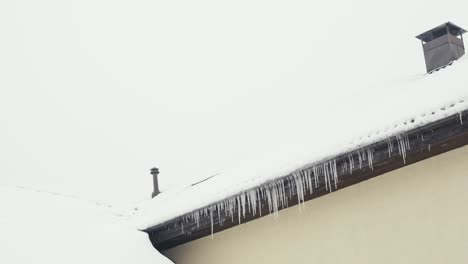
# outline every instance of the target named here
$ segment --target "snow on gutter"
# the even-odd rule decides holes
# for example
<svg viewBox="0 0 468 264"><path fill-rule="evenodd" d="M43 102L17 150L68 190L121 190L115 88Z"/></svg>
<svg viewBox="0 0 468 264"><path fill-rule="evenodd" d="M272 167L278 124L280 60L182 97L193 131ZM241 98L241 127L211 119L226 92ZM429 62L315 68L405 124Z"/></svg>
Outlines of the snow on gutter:
<svg viewBox="0 0 468 264"><path fill-rule="evenodd" d="M261 157L248 166L233 170L202 184L160 194L157 198L143 206L142 223L139 227L143 230L151 229L160 226L175 218L183 216L196 221L201 215L206 214L218 207L233 207L224 201L247 199L253 203L253 191L260 186L266 186L274 182L278 179L295 173L302 169L316 165L323 168L323 162L351 151L356 151L377 142L391 138L397 138L399 142L400 152L404 155L405 140L404 133L411 130L434 122L455 114L459 114L468 109L468 80L468 61L464 59L452 66L449 71L441 72L431 76L427 76L415 82L403 85L404 92L412 101L411 107L398 108L398 101L395 109L391 109L391 117L384 117L387 128L375 130L365 136L354 140L348 145L340 145L325 149L318 155L290 155L290 159L284 162L266 157L263 163ZM331 190L335 175L332 163L327 172L323 171ZM304 143L304 148L314 145L312 140L311 144ZM386 99L383 95L375 100ZM389 120L401 120L396 122L386 121ZM371 124L367 130L374 126ZM393 115L396 119L391 119Z"/></svg>

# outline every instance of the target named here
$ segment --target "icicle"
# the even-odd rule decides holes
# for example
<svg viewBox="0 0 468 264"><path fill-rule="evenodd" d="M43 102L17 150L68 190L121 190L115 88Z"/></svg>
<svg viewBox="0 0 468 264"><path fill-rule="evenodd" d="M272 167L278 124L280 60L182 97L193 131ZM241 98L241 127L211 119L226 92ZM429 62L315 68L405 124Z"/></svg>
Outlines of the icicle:
<svg viewBox="0 0 468 264"><path fill-rule="evenodd" d="M240 195L240 199L242 207L242 214L243 218L245 218L246 206L246 198L245 193L243 193Z"/></svg>
<svg viewBox="0 0 468 264"><path fill-rule="evenodd" d="M222 203L217 203L216 207L218 216L218 221L221 221L221 209Z"/></svg>
<svg viewBox="0 0 468 264"><path fill-rule="evenodd" d="M388 139L386 140L387 142L389 157L390 158L391 158L393 150L393 144L391 140L392 139Z"/></svg>
<svg viewBox="0 0 468 264"><path fill-rule="evenodd" d="M282 191L283 201L283 208L288 207L288 196L286 194L285 185L283 180L280 180L281 187Z"/></svg>
<svg viewBox="0 0 468 264"><path fill-rule="evenodd" d="M260 198L260 191L261 190L257 189L257 193L258 201L259 213L261 217L262 215L262 211L261 207L262 201Z"/></svg>
<svg viewBox="0 0 468 264"><path fill-rule="evenodd" d="M325 169L323 172L324 178L325 188L328 192L328 181L327 172Z"/></svg>
<svg viewBox="0 0 468 264"><path fill-rule="evenodd" d="M268 184L268 188L271 190L272 200L272 204L273 212L275 212L279 208L281 193L280 195L280 190L277 184L277 181L275 181Z"/></svg>
<svg viewBox="0 0 468 264"><path fill-rule="evenodd" d="M283 192L283 187L281 183L281 180L278 180L273 183L274 185L275 191L277 192L278 206L279 208L280 204L284 209L284 196L285 196Z"/></svg>
<svg viewBox="0 0 468 264"><path fill-rule="evenodd" d="M373 150L369 148L367 151L367 153L369 166L373 171Z"/></svg>
<svg viewBox="0 0 468 264"><path fill-rule="evenodd" d="M308 169L305 171L307 182L308 182L309 192L311 194L313 193L313 189L312 180L311 173L312 173L310 169Z"/></svg>
<svg viewBox="0 0 468 264"><path fill-rule="evenodd" d="M397 136L396 136L399 149L399 153L403 158L404 164L406 164L406 152L407 144L404 137L402 137L399 135Z"/></svg>
<svg viewBox="0 0 468 264"><path fill-rule="evenodd" d="M296 182L293 176L288 176L288 178L290 186L289 191L290 189L290 194L289 194L291 198L294 194L294 190L296 189Z"/></svg>
<svg viewBox="0 0 468 264"><path fill-rule="evenodd" d="M238 214L238 221L240 225L241 223L241 205L239 196L236 197L237 202Z"/></svg>
<svg viewBox="0 0 468 264"><path fill-rule="evenodd" d="M348 156L350 167L350 174L354 173L353 172L354 166L354 158L352 154L349 154Z"/></svg>
<svg viewBox="0 0 468 264"><path fill-rule="evenodd" d="M229 215L229 203L228 201L230 200L225 200L223 204L224 208L224 213L227 218Z"/></svg>
<svg viewBox="0 0 468 264"><path fill-rule="evenodd" d="M301 184L300 188L302 203L306 202L305 201L306 185L306 178L304 174L302 173L299 174L300 184Z"/></svg>
<svg viewBox="0 0 468 264"><path fill-rule="evenodd" d="M406 142L406 148L409 150L411 150L410 142L409 137L407 134L404 134L405 144Z"/></svg>
<svg viewBox="0 0 468 264"><path fill-rule="evenodd" d="M307 191L309 188L309 184L307 176L307 171L305 170L301 170L303 171L300 171L301 176L303 180L304 185L302 186L304 187L303 190L303 191L305 195Z"/></svg>
<svg viewBox="0 0 468 264"><path fill-rule="evenodd" d="M274 186L268 186L269 194L270 192L271 202L271 208L270 215L272 212L275 216L276 213L277 207L277 202L276 204L277 198Z"/></svg>
<svg viewBox="0 0 468 264"><path fill-rule="evenodd" d="M224 216L226 216L227 218L228 214L228 203L227 198L226 201L225 199L223 203L224 211Z"/></svg>
<svg viewBox="0 0 468 264"><path fill-rule="evenodd" d="M234 198L230 198L228 204L229 208L228 211L229 209L229 214L231 217L231 221L234 222L234 212L235 204L235 200Z"/></svg>
<svg viewBox="0 0 468 264"><path fill-rule="evenodd" d="M211 228L211 236L212 240L214 237L213 234L214 228L213 213L214 215L213 209L214 211L213 206L210 206L210 212Z"/></svg>
<svg viewBox="0 0 468 264"><path fill-rule="evenodd" d="M338 178L336 164L336 159L332 159L334 160L329 163L331 163L330 165L332 169L333 177L334 179L335 189L339 189L337 187L338 182Z"/></svg>
<svg viewBox="0 0 468 264"><path fill-rule="evenodd" d="M282 181L280 180L278 180L274 183L277 189L278 193L279 204L281 204L282 208L285 208L285 203L284 198L285 194L284 193L284 189L282 185Z"/></svg>
<svg viewBox="0 0 468 264"><path fill-rule="evenodd" d="M289 188L288 187L289 192L288 196L291 197L292 195L292 187L293 189L292 185L293 187L290 176L287 176L285 179Z"/></svg>
<svg viewBox="0 0 468 264"><path fill-rule="evenodd" d="M272 209L272 204L271 195L269 190L266 190L266 194L268 205L269 212L271 215Z"/></svg>
<svg viewBox="0 0 468 264"><path fill-rule="evenodd" d="M314 176L315 186L315 188L318 188L319 184L318 186L318 170L316 166L314 165L312 168Z"/></svg>
<svg viewBox="0 0 468 264"><path fill-rule="evenodd" d="M248 213L251 214L251 207L250 196L247 192L246 195L247 201ZM245 218L245 215L244 216Z"/></svg>
<svg viewBox="0 0 468 264"><path fill-rule="evenodd" d="M294 181L294 186L295 188L298 201L299 205L300 203L300 189L299 191L300 186L298 177L295 172L294 174L293 172L292 177Z"/></svg>
<svg viewBox="0 0 468 264"><path fill-rule="evenodd" d="M362 169L362 158L360 150L357 151L359 162L359 168Z"/></svg>
<svg viewBox="0 0 468 264"><path fill-rule="evenodd" d="M273 183L269 186L271 186L272 202L273 211L274 215L277 215L278 211L279 204L278 202L279 198L278 189L275 184L276 183Z"/></svg>
<svg viewBox="0 0 468 264"><path fill-rule="evenodd" d="M250 190L249 193L249 202L252 204L250 205L252 209L252 215L254 215L255 217L256 213L257 206L256 203L256 192L254 190Z"/></svg>
<svg viewBox="0 0 468 264"><path fill-rule="evenodd" d="M192 218L195 219L196 225L197 223L197 228L199 228L200 213L198 210L192 213L192 216L193 214Z"/></svg>
<svg viewBox="0 0 468 264"><path fill-rule="evenodd" d="M459 116L459 117L461 125L463 125L462 111L461 113L460 111Z"/></svg>
<svg viewBox="0 0 468 264"><path fill-rule="evenodd" d="M307 176L307 172L306 170L302 170L300 173L303 180L303 185L304 189L303 187L304 196L306 194L308 189L309 189L309 184Z"/></svg>
<svg viewBox="0 0 468 264"><path fill-rule="evenodd" d="M301 204L301 200L303 203L304 199L303 190L304 190L303 183L301 175L297 173L293 173L293 178L295 183L297 199L298 199L298 203Z"/></svg>
<svg viewBox="0 0 468 264"><path fill-rule="evenodd" d="M342 168L343 174L348 171L348 165L346 161L343 161L342 164Z"/></svg>
<svg viewBox="0 0 468 264"><path fill-rule="evenodd" d="M326 191L327 189L330 193L332 191L331 186L330 172L329 167L327 163L325 163L324 166L324 173L326 181Z"/></svg>

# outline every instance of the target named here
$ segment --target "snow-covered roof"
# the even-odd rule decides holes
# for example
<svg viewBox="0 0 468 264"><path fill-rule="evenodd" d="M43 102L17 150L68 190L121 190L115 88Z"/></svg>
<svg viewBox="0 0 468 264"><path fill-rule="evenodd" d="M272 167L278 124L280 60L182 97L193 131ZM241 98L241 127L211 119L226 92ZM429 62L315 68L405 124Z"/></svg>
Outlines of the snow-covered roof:
<svg viewBox="0 0 468 264"><path fill-rule="evenodd" d="M319 113L315 112L305 113L309 118L303 121L316 129L310 133L301 133L301 127L292 127L289 134L278 135L291 141L291 146L278 145L277 151L258 152L250 160L226 170L207 180L198 184L190 184L174 189L166 191L142 206L140 229L147 229L240 193L246 190L287 175L299 169L402 133L468 109L468 60L465 56L451 66L432 75L423 75L390 84L376 85L373 94L358 95L349 99L349 104L333 104L333 98L320 98L320 100L330 100L330 108ZM316 116L330 116L325 122L315 123ZM351 122L341 122L352 119L352 126L342 127Z"/></svg>
<svg viewBox="0 0 468 264"><path fill-rule="evenodd" d="M60 263L107 263L120 264L139 263L164 264L172 263L153 248L146 234L137 230L126 223L125 218L117 216L107 208L84 201L62 196L57 194L28 190L21 188L0 186L0 206L1 210L0 219L0 263L47 263L51 264Z"/></svg>

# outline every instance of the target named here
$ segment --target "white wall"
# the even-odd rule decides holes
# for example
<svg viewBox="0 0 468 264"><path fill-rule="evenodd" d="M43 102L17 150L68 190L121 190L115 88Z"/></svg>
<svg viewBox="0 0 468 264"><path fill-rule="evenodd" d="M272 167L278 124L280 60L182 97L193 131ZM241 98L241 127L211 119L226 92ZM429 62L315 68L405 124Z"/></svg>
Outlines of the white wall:
<svg viewBox="0 0 468 264"><path fill-rule="evenodd" d="M468 146L461 148L386 174L314 200L305 203L302 209L298 206L281 211L278 217L268 216L227 230L214 235L214 239L206 237L164 252L177 264L244 263L322 263L452 263L468 263Z"/></svg>

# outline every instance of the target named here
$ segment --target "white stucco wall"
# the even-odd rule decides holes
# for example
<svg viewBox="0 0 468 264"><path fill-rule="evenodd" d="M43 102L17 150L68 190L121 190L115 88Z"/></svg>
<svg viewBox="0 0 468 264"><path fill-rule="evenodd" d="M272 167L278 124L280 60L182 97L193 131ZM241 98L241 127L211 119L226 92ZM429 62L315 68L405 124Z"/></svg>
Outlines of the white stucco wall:
<svg viewBox="0 0 468 264"><path fill-rule="evenodd" d="M206 237L164 252L177 264L283 263L393 263L464 263L468 263L468 146L461 148L386 174L305 203L303 207L297 206L281 211L278 217L268 216L216 234L214 238Z"/></svg>

